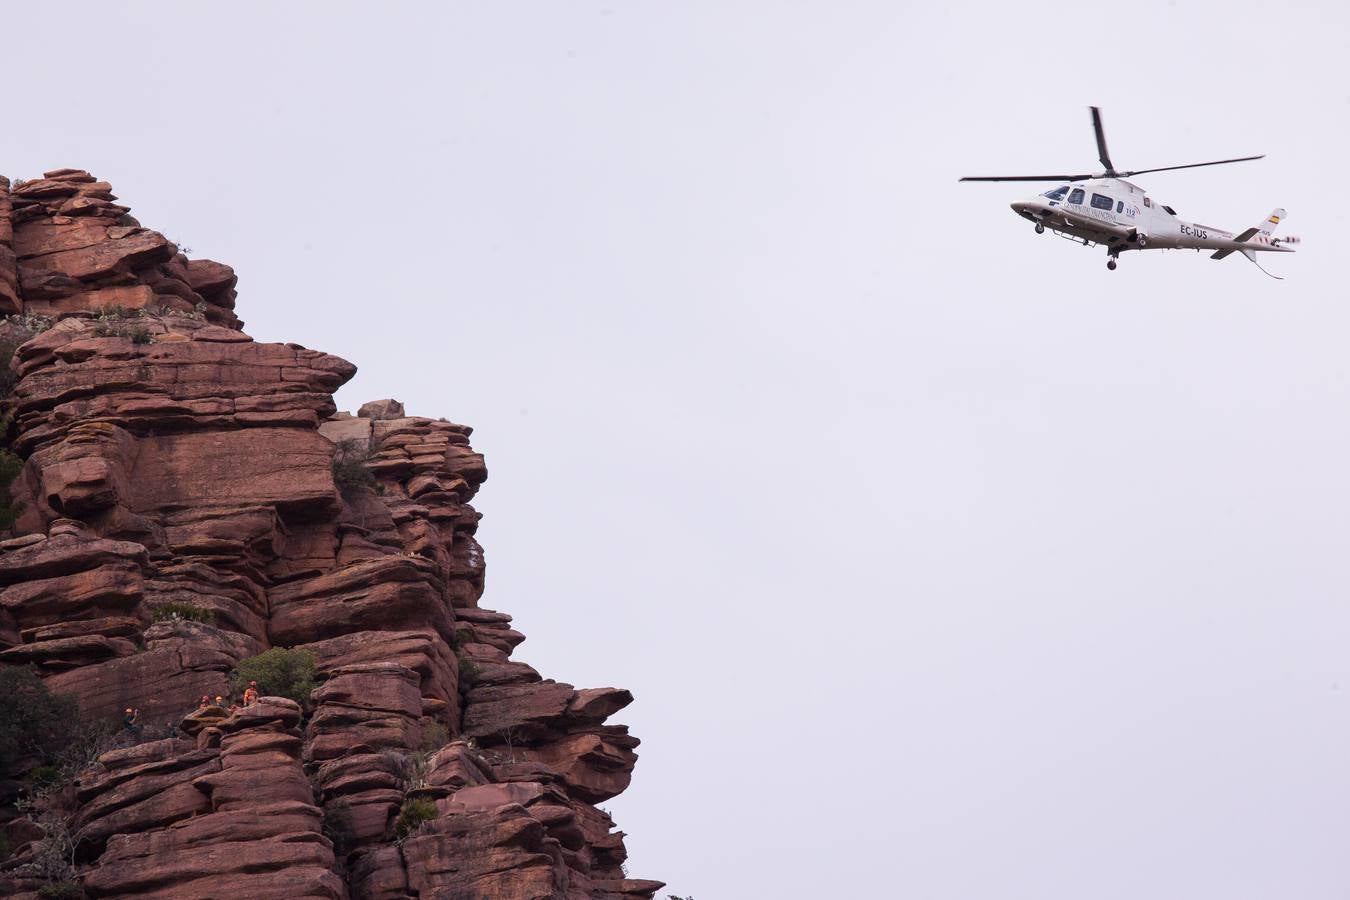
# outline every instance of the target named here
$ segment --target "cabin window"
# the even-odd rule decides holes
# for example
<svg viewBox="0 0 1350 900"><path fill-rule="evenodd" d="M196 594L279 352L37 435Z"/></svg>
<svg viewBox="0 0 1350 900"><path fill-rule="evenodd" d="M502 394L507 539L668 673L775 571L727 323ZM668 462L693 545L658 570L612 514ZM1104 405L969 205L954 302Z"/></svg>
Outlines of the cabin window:
<svg viewBox="0 0 1350 900"><path fill-rule="evenodd" d="M1083 201L1085 193L1084 189L1080 188L1075 188L1070 194L1067 202L1071 204L1081 204Z"/></svg>
<svg viewBox="0 0 1350 900"><path fill-rule="evenodd" d="M1070 188L1066 185L1043 193L1042 196L1054 200L1062 200Z"/></svg>
<svg viewBox="0 0 1350 900"><path fill-rule="evenodd" d="M1146 196L1144 199L1144 205L1147 209L1152 207L1151 199Z"/></svg>
<svg viewBox="0 0 1350 900"><path fill-rule="evenodd" d="M1116 207L1116 213L1119 214L1123 212L1123 201L1118 201Z"/></svg>
<svg viewBox="0 0 1350 900"><path fill-rule="evenodd" d="M1091 207L1109 211L1113 205L1113 200L1109 197L1104 195L1093 193L1091 200Z"/></svg>

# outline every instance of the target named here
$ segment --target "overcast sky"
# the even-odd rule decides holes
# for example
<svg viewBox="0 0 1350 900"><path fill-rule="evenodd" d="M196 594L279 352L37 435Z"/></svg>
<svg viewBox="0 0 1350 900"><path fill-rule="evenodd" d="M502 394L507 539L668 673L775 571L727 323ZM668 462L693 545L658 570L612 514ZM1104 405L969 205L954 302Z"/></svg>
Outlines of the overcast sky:
<svg viewBox="0 0 1350 900"><path fill-rule="evenodd" d="M644 741L633 788L607 806L630 835L630 871L701 899L913 897L928 900L1344 900L1350 890L1350 357L1344 272L1350 16L1341 2L1222 3L550 2L492 4L26 3L6 7L0 170L15 178L73 165L107 178L145 224L235 268L248 332L335 352L361 366L339 405L393 395L412 412L472 424L492 475L480 496L490 607L510 612L529 639L516 654L552 678L633 689L638 701L620 716ZM1035 233L1007 205L1040 186L956 184L960 175L1097 169L1087 105L1101 105L1115 165L1135 169L1266 152L1262 161L1136 179L1185 218L1238 232L1283 205L1302 252L1267 259L1275 282L1237 254L1219 263L1192 252L1129 253L1108 273L1103 252Z"/></svg>

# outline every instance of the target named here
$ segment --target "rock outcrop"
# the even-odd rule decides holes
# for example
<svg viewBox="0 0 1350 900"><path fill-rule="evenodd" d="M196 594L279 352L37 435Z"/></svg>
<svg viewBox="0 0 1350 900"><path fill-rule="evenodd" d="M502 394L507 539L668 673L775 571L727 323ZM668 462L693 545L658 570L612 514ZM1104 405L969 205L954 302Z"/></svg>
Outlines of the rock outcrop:
<svg viewBox="0 0 1350 900"><path fill-rule="evenodd" d="M337 412L331 395L356 372L350 362L294 344L256 344L234 314L236 277L225 264L189 259L171 240L138 224L105 183L82 171L62 169L25 183L0 183L0 347L10 351L5 444L25 462L10 489L23 510L0 544L0 664L32 666L53 691L77 698L85 720L115 719L125 707L139 708L142 728L83 772L64 797L76 874L89 897L556 898L647 898L662 885L625 877L623 834L597 805L628 787L639 741L606 720L633 700L624 689L582 689L548 679L511 656L524 637L505 614L482 608L484 562L472 500L488 474L465 425L410 415L394 399L366 403L355 416ZM241 660L277 646L311 652L318 682L306 709L280 696L195 710L197 697L230 696L230 673ZM0 772L0 823L14 856L0 865L0 895L32 896L42 829L14 804L24 772ZM199 610L201 622L161 613L177 609Z"/></svg>

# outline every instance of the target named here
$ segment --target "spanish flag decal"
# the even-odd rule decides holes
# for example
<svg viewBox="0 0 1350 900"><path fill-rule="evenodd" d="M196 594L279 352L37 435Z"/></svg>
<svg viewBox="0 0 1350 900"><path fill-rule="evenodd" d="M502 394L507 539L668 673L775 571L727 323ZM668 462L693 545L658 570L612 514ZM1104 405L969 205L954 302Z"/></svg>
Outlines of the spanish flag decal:
<svg viewBox="0 0 1350 900"><path fill-rule="evenodd" d="M1279 224L1280 220L1279 216L1275 215L1271 215L1268 221L1273 224Z"/></svg>

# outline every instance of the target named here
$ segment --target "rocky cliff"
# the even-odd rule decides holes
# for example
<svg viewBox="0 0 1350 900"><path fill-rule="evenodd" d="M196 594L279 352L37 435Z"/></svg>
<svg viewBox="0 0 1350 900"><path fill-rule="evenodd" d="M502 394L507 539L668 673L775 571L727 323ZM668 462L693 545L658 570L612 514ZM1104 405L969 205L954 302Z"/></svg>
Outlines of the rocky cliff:
<svg viewBox="0 0 1350 900"><path fill-rule="evenodd" d="M220 263L190 259L161 234L141 226L102 181L68 168L25 183L0 181L0 343L14 348L5 406L6 444L24 463L10 490L22 510L0 549L0 664L33 667L52 691L77 699L85 721L117 719L127 707L139 709L137 729L124 731L50 803L68 828L73 877L89 897L650 898L661 884L626 878L623 836L599 804L626 789L638 740L606 719L633 700L625 689L581 689L545 678L512 654L523 639L507 615L480 607L485 572L472 500L488 473L464 425L406 414L393 400L367 404L356 416L336 412L332 395L356 370L342 359L295 344L254 343L235 314L235 273ZM42 847L44 813L23 800L34 789L25 771L0 772L0 819L11 857L0 865L0 895L34 897L45 887L33 864ZM316 664L316 685L305 706L277 696L242 705L228 681L238 663L274 647L307 649ZM408 801L421 801L430 819L402 830L395 823ZM200 610L200 616L160 616L163 609ZM230 697L198 711L200 695Z"/></svg>

